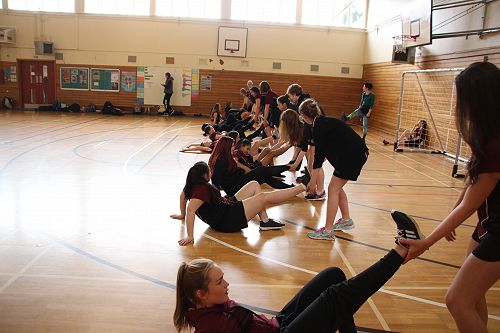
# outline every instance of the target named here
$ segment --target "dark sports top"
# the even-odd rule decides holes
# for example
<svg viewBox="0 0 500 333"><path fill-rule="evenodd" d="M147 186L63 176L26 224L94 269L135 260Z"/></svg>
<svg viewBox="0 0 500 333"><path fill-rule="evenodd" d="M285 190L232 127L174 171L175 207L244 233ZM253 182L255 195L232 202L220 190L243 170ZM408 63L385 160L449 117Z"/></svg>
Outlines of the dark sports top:
<svg viewBox="0 0 500 333"><path fill-rule="evenodd" d="M220 159L215 162L214 170L212 170L212 174L211 178L212 182L215 186L223 189L228 195L233 195L241 188L240 184L241 176L245 173L241 168L236 168L230 172L227 171L229 167L226 161Z"/></svg>
<svg viewBox="0 0 500 333"><path fill-rule="evenodd" d="M500 182L497 182L496 186L478 210L477 212L479 220L478 225L478 233L479 237L483 236L488 231L493 231L500 234ZM500 172L500 134L486 145L486 159L479 167L479 173L493 173Z"/></svg>
<svg viewBox="0 0 500 333"><path fill-rule="evenodd" d="M313 168L316 169L321 168L325 158L337 169L344 170L354 163L356 165L361 158L366 155L368 148L358 134L348 125L339 119L322 116L318 116L313 123L313 135L315 146L315 152Z"/></svg>
<svg viewBox="0 0 500 333"><path fill-rule="evenodd" d="M195 185L193 186L191 199L198 199L203 201L202 206L196 211L196 215L204 222L211 226L216 226L220 224L226 214L227 208L231 206L236 204L236 201L233 201L225 197L222 197L220 202L214 202L211 199L210 190L207 184L201 185Z"/></svg>
<svg viewBox="0 0 500 333"><path fill-rule="evenodd" d="M265 105L270 105L269 109L269 113L268 117L274 112L280 112L278 106L277 102L277 98L279 97L276 93L271 90L270 90L265 94L261 94L261 107L263 111L265 107Z"/></svg>
<svg viewBox="0 0 500 333"><path fill-rule="evenodd" d="M365 106L366 106L369 108L373 108L374 103L375 99L375 95L372 91L370 94L366 94L364 91L361 95L361 100L360 105Z"/></svg>

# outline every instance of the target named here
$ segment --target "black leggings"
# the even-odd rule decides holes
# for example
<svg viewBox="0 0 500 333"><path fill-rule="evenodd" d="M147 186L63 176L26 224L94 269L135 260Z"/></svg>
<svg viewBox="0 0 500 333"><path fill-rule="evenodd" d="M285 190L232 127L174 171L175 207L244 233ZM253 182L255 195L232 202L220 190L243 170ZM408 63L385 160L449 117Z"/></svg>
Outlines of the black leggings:
<svg viewBox="0 0 500 333"><path fill-rule="evenodd" d="M363 303L377 291L392 277L402 264L404 259L396 251L392 250L376 263L351 279L345 281L345 276L340 268L329 268L322 271L301 289L298 293L279 313L276 317L280 324L280 333L286 333L306 332L329 333L337 331L341 333L347 333L356 332L353 316Z"/></svg>
<svg viewBox="0 0 500 333"><path fill-rule="evenodd" d="M171 110L170 101L172 94L173 93L165 93L163 100L163 105L164 105L166 110L165 111L169 112Z"/></svg>
<svg viewBox="0 0 500 333"><path fill-rule="evenodd" d="M276 189L281 189L293 187L293 186L285 183L279 179L274 178L274 176L279 176L283 172L289 170L289 165L283 165L281 166L272 166L270 167L260 166L242 175L239 180L235 193L231 193L231 189L223 189L227 194L232 196L240 189L245 185L251 181L256 181L260 184L266 183L270 186Z"/></svg>

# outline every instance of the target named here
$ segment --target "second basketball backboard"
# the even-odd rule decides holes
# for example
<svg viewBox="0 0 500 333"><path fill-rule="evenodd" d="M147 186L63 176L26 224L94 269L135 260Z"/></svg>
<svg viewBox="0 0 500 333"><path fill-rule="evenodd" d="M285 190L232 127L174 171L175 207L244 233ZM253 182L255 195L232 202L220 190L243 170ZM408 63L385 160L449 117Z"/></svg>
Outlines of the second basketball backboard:
<svg viewBox="0 0 500 333"><path fill-rule="evenodd" d="M432 0L414 0L403 7L401 15L402 21L402 30L401 35L411 37L407 42L407 47L413 47L427 45L432 43Z"/></svg>

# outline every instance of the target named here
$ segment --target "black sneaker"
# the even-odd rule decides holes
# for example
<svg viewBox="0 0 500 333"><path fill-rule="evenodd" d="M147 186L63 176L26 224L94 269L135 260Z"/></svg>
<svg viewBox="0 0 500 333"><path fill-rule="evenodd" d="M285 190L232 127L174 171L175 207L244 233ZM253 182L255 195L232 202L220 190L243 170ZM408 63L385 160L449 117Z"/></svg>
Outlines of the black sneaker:
<svg viewBox="0 0 500 333"><path fill-rule="evenodd" d="M284 227L286 224L278 220L270 218L269 221L272 221Z"/></svg>
<svg viewBox="0 0 500 333"><path fill-rule="evenodd" d="M296 178L297 183L304 184L307 188L308 183L310 182L311 178L308 174L306 174L304 175Z"/></svg>
<svg viewBox="0 0 500 333"><path fill-rule="evenodd" d="M284 226L284 224L279 223L271 219L270 219L266 222L260 221L259 229L264 231L267 230L278 230L283 228Z"/></svg>
<svg viewBox="0 0 500 333"><path fill-rule="evenodd" d="M393 209L391 212L391 215L394 221L396 222L398 235L396 241L397 244L400 245L398 241L401 238L412 240L416 240L425 239L425 237L420 230L418 225L415 220L403 212L397 211Z"/></svg>

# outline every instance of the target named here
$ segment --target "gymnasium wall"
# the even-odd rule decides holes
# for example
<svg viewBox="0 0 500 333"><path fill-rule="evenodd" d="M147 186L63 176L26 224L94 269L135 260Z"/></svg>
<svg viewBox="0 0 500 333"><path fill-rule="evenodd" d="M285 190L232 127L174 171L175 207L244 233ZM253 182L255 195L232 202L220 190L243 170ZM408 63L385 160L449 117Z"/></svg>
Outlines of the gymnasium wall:
<svg viewBox="0 0 500 333"><path fill-rule="evenodd" d="M77 14L36 13L12 11L0 11L1 25L16 27L17 41L15 45L0 44L0 62L14 65L18 59L42 59L53 60L53 56L34 56L34 40L44 40L53 41L56 52L63 54L63 61L56 61L56 98L65 103L77 102L83 105L92 102L99 106L108 99L117 105L134 105L133 93L111 93L61 90L59 83L59 66L106 67L127 70L137 66L165 66L166 57L174 57L174 68L200 68L200 75L212 75L212 88L211 92L201 91L199 100L193 102L191 108L180 107L176 109L189 113L207 114L215 101L222 104L231 99L236 106L240 104L239 88L244 87L247 80L252 79L257 84L262 80L268 80L277 93L284 93L289 84L298 83L321 102L332 115L347 112L357 103L363 68L363 50L365 43L365 29L321 28L289 26L245 24L248 29L247 58L217 57L218 26L242 26L233 22L180 20L151 17L132 17ZM0 93L9 90L9 94L19 101L21 97L15 84L4 85L0 83ZM272 70L273 62L281 62L281 70ZM128 63L128 55L137 56L137 63ZM319 72L310 72L310 65L319 65ZM341 74L341 67L349 67L349 74ZM221 66L220 58L225 62Z"/></svg>
<svg viewBox="0 0 500 333"><path fill-rule="evenodd" d="M150 17L135 17L81 14L36 13L0 10L0 21L2 25L16 27L17 41L15 46L1 45L0 52L0 61L16 61L17 58L30 59L34 58L34 40L45 40L52 41L57 52L63 53L64 60L57 63L125 66L129 65L148 66L165 66L166 57L174 57L174 67L197 68L209 70L232 70L252 72L265 72L357 78L361 78L364 57L365 29L329 28L317 28L297 26L269 25L204 20L196 21ZM218 26L248 27L247 58L224 57L224 65L220 65L217 54ZM137 62L133 64L127 62L129 54L137 57ZM273 62L281 62L281 70L273 70ZM310 72L310 65L319 65L319 72ZM341 67L349 67L349 74L341 74Z"/></svg>
<svg viewBox="0 0 500 333"><path fill-rule="evenodd" d="M363 71L363 80L368 80L374 82L376 97L376 106L370 124L371 128L376 128L388 134L390 139L394 137L396 125L396 117L399 100L401 76L402 72L408 70L460 67L466 67L474 61L483 61L485 56L492 62L500 66L500 33L487 34L481 37L475 35L442 39L434 39L431 45L424 46L417 48L415 65L399 64L391 64L393 40L392 36L401 34L401 21L399 16L403 6L410 1L404 0L385 0L383 1L371 1L368 19L368 29L365 50L365 63ZM481 17L485 15L485 27L500 27L500 1L490 3L487 8L485 13L482 9L469 11L470 13L452 22L451 18L462 12L470 6L437 11L433 12L433 33L446 33L460 31L465 31L482 28ZM442 104L450 104L449 96L443 96ZM446 20L451 21L449 25L441 26ZM455 127L453 123L448 127Z"/></svg>
<svg viewBox="0 0 500 333"><path fill-rule="evenodd" d="M363 79L373 82L375 86L374 91L376 94L376 107L370 121L370 127L375 128L388 134L391 140L394 135L396 127L397 113L399 103L401 74L407 70L465 67L474 62L483 61L486 56L488 60L500 67L500 46L481 49L450 53L432 56L421 57L415 65L399 64L393 64L389 62L384 62L365 65ZM442 103L449 104L450 95L444 95Z"/></svg>

